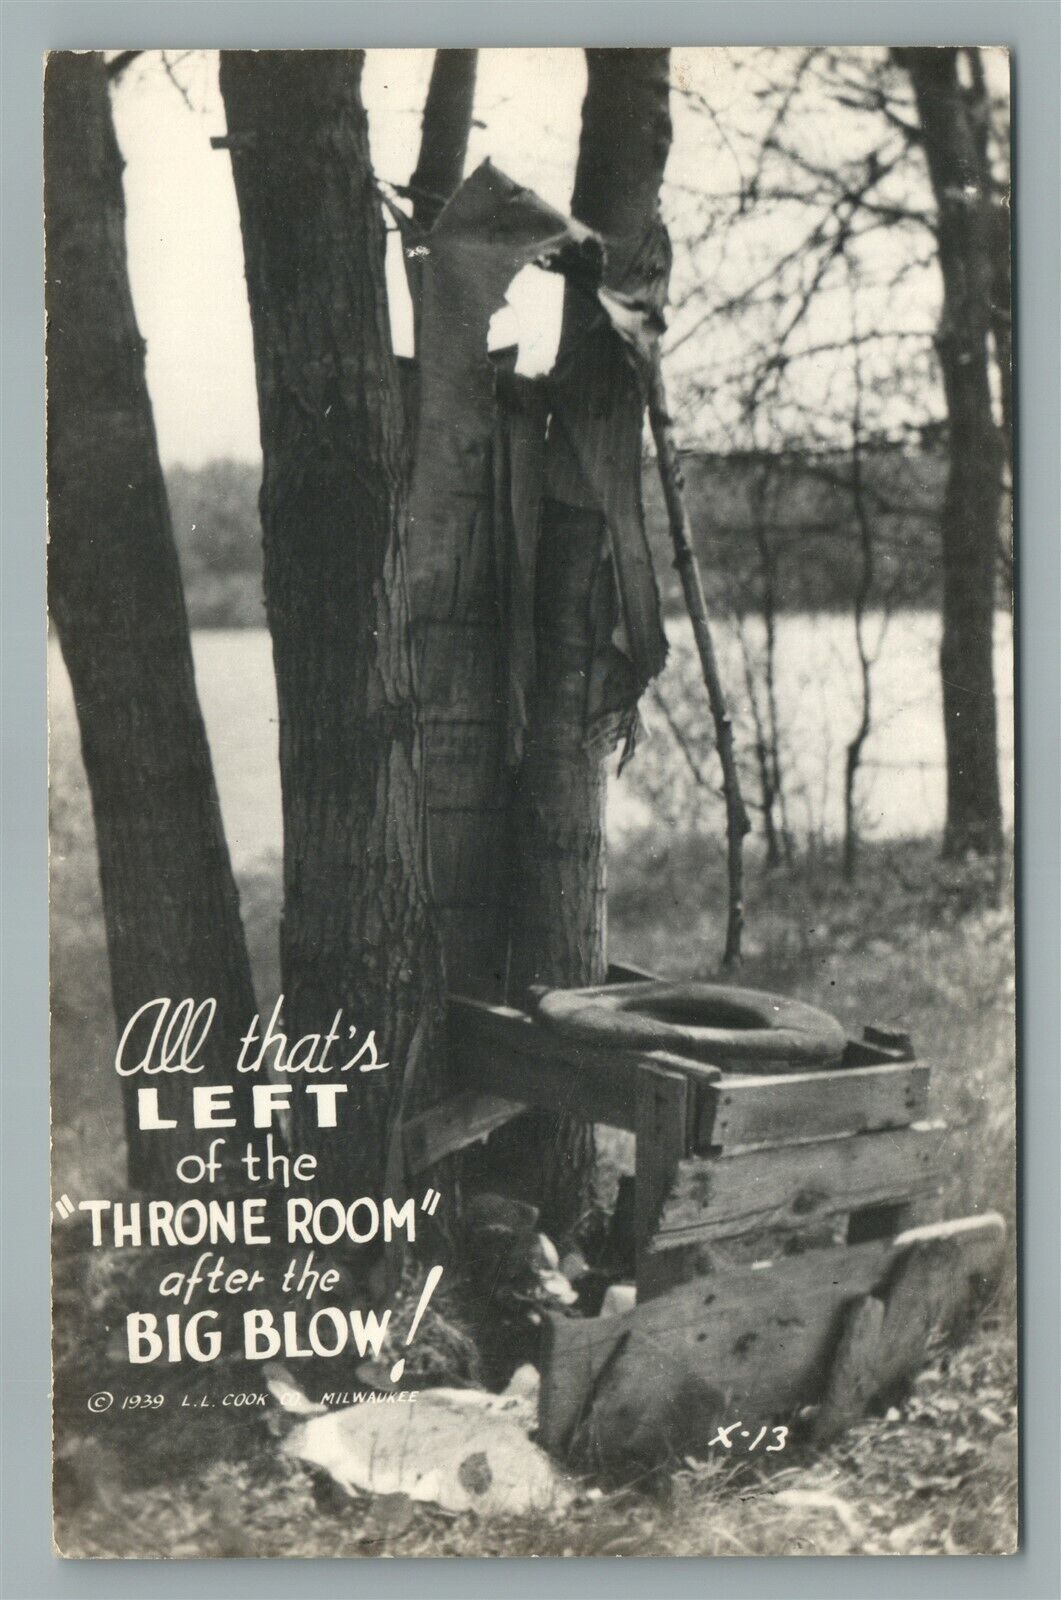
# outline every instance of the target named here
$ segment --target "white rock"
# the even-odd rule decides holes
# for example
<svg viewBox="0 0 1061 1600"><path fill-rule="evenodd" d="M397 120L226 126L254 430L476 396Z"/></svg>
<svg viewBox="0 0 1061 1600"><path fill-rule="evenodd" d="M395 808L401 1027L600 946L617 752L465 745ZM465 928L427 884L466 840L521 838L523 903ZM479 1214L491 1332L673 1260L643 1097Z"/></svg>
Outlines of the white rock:
<svg viewBox="0 0 1061 1600"><path fill-rule="evenodd" d="M558 1251L552 1240L543 1233L538 1233L537 1242L540 1258L539 1265L547 1271L557 1270L560 1264Z"/></svg>
<svg viewBox="0 0 1061 1600"><path fill-rule="evenodd" d="M504 1392L506 1396L521 1396L539 1398L541 1378L538 1370L532 1363L525 1363L514 1372Z"/></svg>
<svg viewBox="0 0 1061 1600"><path fill-rule="evenodd" d="M561 1272L555 1271L543 1271L539 1273L539 1282L546 1293L563 1305L574 1305L578 1299L578 1295L569 1281Z"/></svg>
<svg viewBox="0 0 1061 1600"><path fill-rule="evenodd" d="M618 1316L633 1310L636 1305L637 1297L635 1285L627 1283L617 1283L609 1286L603 1300L600 1314L601 1318Z"/></svg>
<svg viewBox="0 0 1061 1600"><path fill-rule="evenodd" d="M282 1448L302 1461L328 1472L347 1493L406 1494L416 1501L432 1502L454 1512L472 1510L487 1515L564 1510L575 1494L572 1482L528 1437L512 1417L500 1413L524 1397L483 1395L481 1391L430 1390L421 1392L415 1401L363 1403L305 1421L292 1429Z"/></svg>

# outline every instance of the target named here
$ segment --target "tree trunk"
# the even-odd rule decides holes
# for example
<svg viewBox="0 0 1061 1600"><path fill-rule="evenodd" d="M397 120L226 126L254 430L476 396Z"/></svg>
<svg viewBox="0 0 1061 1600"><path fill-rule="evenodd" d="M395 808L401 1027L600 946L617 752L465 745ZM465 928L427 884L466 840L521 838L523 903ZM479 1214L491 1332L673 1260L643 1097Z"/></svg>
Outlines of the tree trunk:
<svg viewBox="0 0 1061 1600"><path fill-rule="evenodd" d="M618 605L615 568L599 488L587 481L585 462L597 461L616 492L640 504L643 402L636 374L597 302L569 284L554 386L557 405L550 430L535 599L537 676L516 800L510 993L517 1004L531 984L582 986L602 982L606 968L605 757L619 727L630 728L639 688L611 643ZM572 205L573 216L605 237L605 286L662 300L670 256L659 212L659 189L670 144L668 50L587 50L588 82ZM583 1209L591 1191L594 1148L592 1129L565 1117L535 1116L514 1126L505 1143L543 1208L545 1226L562 1233ZM604 679L603 700L619 713L594 725L592 698Z"/></svg>
<svg viewBox="0 0 1061 1600"><path fill-rule="evenodd" d="M843 875L847 881L854 881L861 844L856 789L864 748L872 730L873 702L872 672L874 663L866 638L866 616L875 581L875 550L874 529L866 499L863 465L864 444L862 395L863 375L856 346L856 398L851 451L851 497L860 555L859 573L853 598L853 619L856 650L859 666L860 715L857 727L845 750L844 789Z"/></svg>
<svg viewBox="0 0 1061 1600"><path fill-rule="evenodd" d="M414 374L417 449L410 490L409 570L419 694L424 726L427 799L427 830L432 902L441 938L448 991L490 999L503 996L507 957L508 925L505 889L511 780L506 760L505 653L495 512L496 374L486 354L490 312L484 303L469 317L467 288L460 271L433 273L445 248L435 239L431 258L408 257L407 268L415 311L417 361ZM436 53L423 115L420 151L410 186L415 227L426 234L462 182L474 97L477 51L440 49Z"/></svg>
<svg viewBox="0 0 1061 1600"><path fill-rule="evenodd" d="M429 918L423 850L423 781L421 739L413 693L404 553L406 459L399 379L391 342L384 280L384 232L370 167L367 120L360 97L363 51L222 52L221 80L242 230L254 341L264 462L261 498L266 603L278 688L284 832L284 911L280 958L288 1035L321 1034L341 1007L344 1027L375 1031L386 1072L345 1075L348 1136L320 1135L294 1104L293 1143L317 1155L322 1194L376 1193L396 1181L397 1125L438 1076L442 996L440 962Z"/></svg>
<svg viewBox="0 0 1061 1600"><path fill-rule="evenodd" d="M988 344L992 326L992 301L997 225L978 140L977 119L987 115L976 89L964 90L958 76L957 49L909 49L898 53L915 89L925 154L938 211L938 251L944 291L942 316L936 340L946 399L949 436L949 467L941 520L943 584L941 665L947 764L947 810L943 852L949 856L999 851L1002 833L993 655L993 633L1003 447L992 412Z"/></svg>
<svg viewBox="0 0 1061 1600"><path fill-rule="evenodd" d="M413 206L413 221L420 230L429 231L445 203L459 186L463 176L470 130L475 89L478 51L473 49L440 49L435 52L431 77L422 120L422 135L417 165L409 185Z"/></svg>
<svg viewBox="0 0 1061 1600"><path fill-rule="evenodd" d="M232 1082L240 1038L256 1011L249 962L195 681L184 599L127 272L122 170L101 54L57 52L48 59L45 87L45 156L50 608L71 679L95 821L114 1010L119 1033L142 1005L158 997L216 999L217 1011L197 1083ZM172 1170L178 1158L206 1143L187 1131L187 1078L163 1075L154 1079L163 1116L181 1115L177 1131L141 1133L136 1115L137 1077L122 1077L129 1182L154 1192L180 1188Z"/></svg>
<svg viewBox="0 0 1061 1600"><path fill-rule="evenodd" d="M407 187L412 200L412 237L418 241L430 231L447 201L453 196L463 179L474 99L478 50L436 49L421 123L421 138L417 164ZM405 262L406 275L413 308L415 352L420 356L424 266L423 257L406 251ZM411 422L411 433L415 438L419 395L414 371L406 398Z"/></svg>
<svg viewBox="0 0 1061 1600"><path fill-rule="evenodd" d="M734 744L732 717L723 685L708 616L702 577L696 554L659 352L657 344L653 350L647 372L648 412L678 571L697 649L714 728L721 770L727 827L727 925L722 964L727 969L741 964L744 917L743 882L743 840L751 828L742 794Z"/></svg>

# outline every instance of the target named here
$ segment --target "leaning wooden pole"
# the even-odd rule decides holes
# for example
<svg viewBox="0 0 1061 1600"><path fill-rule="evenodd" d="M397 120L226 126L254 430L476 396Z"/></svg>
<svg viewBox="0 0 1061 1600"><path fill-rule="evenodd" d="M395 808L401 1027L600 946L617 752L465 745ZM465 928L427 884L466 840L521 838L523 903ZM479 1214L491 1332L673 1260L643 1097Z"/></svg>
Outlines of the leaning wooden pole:
<svg viewBox="0 0 1061 1600"><path fill-rule="evenodd" d="M743 840L751 827L742 796L734 749L732 719L724 690L709 622L702 579L694 548L691 524L683 493L683 484L658 347L654 346L642 369L646 387L647 405L677 567L697 647L714 725L721 768L727 827L728 914L723 966L730 967L740 964L743 923Z"/></svg>

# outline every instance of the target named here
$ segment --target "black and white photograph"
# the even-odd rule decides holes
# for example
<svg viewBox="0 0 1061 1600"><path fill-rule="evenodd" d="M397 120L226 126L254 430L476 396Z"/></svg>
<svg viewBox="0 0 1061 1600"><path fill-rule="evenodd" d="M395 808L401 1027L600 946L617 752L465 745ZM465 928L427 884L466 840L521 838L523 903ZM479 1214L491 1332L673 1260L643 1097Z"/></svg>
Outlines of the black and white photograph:
<svg viewBox="0 0 1061 1600"><path fill-rule="evenodd" d="M56 1553L69 1558L1000 1556L1019 1550L1014 734L1014 465L1009 52L968 41L954 45L56 50L43 63L47 446L53 1516Z"/></svg>

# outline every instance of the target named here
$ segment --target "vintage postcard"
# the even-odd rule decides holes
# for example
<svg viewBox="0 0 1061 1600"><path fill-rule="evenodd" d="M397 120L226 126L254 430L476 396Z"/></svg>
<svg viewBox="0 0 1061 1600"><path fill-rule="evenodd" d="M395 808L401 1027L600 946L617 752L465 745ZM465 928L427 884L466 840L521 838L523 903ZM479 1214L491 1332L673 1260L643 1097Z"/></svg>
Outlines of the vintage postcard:
<svg viewBox="0 0 1061 1600"><path fill-rule="evenodd" d="M1017 1549L1013 644L1009 58L1003 49L950 47L55 52L44 65L48 414L55 1543L67 1557L1003 1554Z"/></svg>

